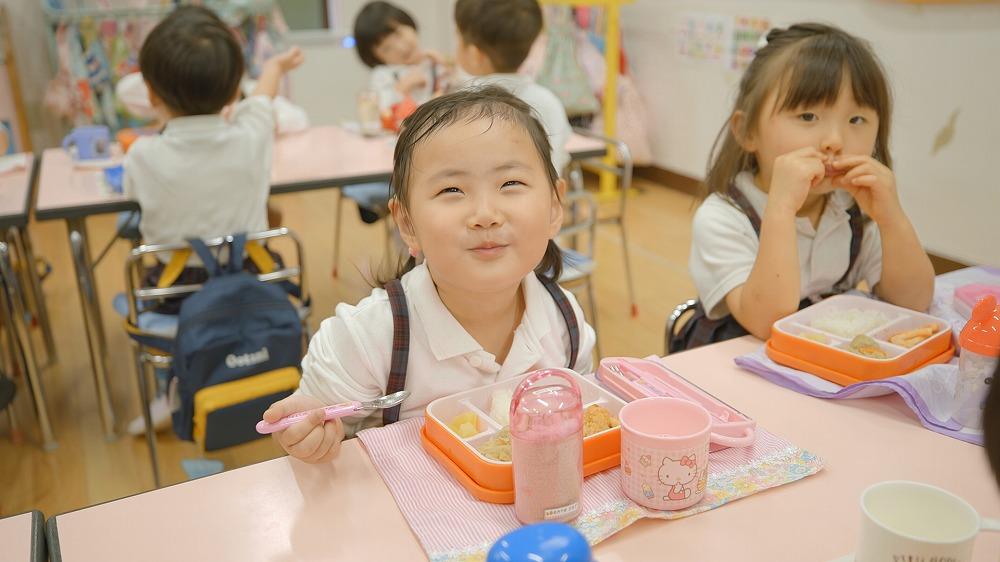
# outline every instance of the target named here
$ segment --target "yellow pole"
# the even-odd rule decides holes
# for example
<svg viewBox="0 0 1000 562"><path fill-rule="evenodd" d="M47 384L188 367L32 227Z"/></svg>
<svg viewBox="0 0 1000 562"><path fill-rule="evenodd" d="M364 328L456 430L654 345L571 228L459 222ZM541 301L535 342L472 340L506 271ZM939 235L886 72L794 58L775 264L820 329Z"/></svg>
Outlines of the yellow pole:
<svg viewBox="0 0 1000 562"><path fill-rule="evenodd" d="M617 106L617 80L620 69L620 36L619 5L615 2L609 2L606 6L606 31L605 46L606 74L603 103L604 135L610 138L617 138L616 124ZM599 199L613 199L617 197L616 188L616 175L606 170L601 170L600 174L599 193ZM617 165L615 156L610 149L604 159L604 163L610 166Z"/></svg>

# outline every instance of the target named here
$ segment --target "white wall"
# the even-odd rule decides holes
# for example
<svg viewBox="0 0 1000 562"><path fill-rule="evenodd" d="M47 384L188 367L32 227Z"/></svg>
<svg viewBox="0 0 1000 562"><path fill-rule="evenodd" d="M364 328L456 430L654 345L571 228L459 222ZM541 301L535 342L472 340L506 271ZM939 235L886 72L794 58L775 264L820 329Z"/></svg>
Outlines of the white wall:
<svg viewBox="0 0 1000 562"><path fill-rule="evenodd" d="M1000 185L995 160L1000 158L1000 8L995 5L916 6L894 1L853 0L761 1L751 2L715 1L638 0L622 10L624 43L638 84L650 112L654 160L658 166L701 179L712 143L730 109L739 75L715 63L685 59L676 53L677 30L687 13L710 13L767 17L778 25L807 20L830 22L870 41L888 70L896 98L892 147L901 199L928 250L966 262L1000 265ZM930 153L936 136L956 109L959 113L952 142L936 154Z"/></svg>

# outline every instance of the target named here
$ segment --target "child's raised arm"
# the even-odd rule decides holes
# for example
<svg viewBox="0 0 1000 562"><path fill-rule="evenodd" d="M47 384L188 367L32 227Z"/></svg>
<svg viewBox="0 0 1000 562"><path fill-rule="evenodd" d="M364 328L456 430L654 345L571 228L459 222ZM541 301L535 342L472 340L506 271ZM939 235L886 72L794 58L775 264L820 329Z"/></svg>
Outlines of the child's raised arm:
<svg viewBox="0 0 1000 562"><path fill-rule="evenodd" d="M726 303L733 316L748 332L763 340L768 339L773 322L797 311L800 298L800 269L797 244L796 215L808 196L810 188L825 177L825 167L822 153L813 147L806 147L775 158L767 205L761 220L760 243L758 254L746 283L730 291L726 297Z"/></svg>
<svg viewBox="0 0 1000 562"><path fill-rule="evenodd" d="M280 82L285 74L301 65L304 61L304 55L299 47L293 47L283 53L275 55L266 61L257 83L251 95L254 96L261 95L273 98L277 95Z"/></svg>
<svg viewBox="0 0 1000 562"><path fill-rule="evenodd" d="M838 180L838 184L851 194L863 212L872 218L878 226L882 242L882 266L881 279L873 290L880 298L896 305L919 311L926 311L932 302L934 287L934 272L933 267L899 201L894 173L882 163L869 156L848 156L834 161L834 167L847 171Z"/></svg>

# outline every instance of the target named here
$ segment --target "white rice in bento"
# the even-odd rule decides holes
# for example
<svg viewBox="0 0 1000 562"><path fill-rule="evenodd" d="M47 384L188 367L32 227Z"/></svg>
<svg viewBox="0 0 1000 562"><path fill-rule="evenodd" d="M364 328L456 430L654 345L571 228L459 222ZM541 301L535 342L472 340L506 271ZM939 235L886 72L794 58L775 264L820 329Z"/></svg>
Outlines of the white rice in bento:
<svg viewBox="0 0 1000 562"><path fill-rule="evenodd" d="M861 334L865 334L887 323L890 319L884 314L876 310L852 309L842 310L830 310L812 320L810 325L815 328L849 339Z"/></svg>

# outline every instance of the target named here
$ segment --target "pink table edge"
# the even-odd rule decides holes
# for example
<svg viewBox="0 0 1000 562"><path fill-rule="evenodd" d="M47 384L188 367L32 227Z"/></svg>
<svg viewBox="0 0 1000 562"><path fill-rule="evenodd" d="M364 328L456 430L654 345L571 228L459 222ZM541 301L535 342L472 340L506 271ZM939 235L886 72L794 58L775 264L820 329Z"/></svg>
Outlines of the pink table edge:
<svg viewBox="0 0 1000 562"><path fill-rule="evenodd" d="M737 368L731 360L760 346L760 341L747 337L664 358L667 365L755 419L763 427L824 458L825 468L819 474L690 518L670 522L643 520L596 546L594 556L604 562L647 559L650 551L663 550L677 560L830 560L850 553L855 543L860 519L858 499L864 487L886 479L911 479L938 485L965 497L984 517L1000 516L1000 499L981 448L926 431L897 397L887 397L848 401L825 401L794 393ZM182 555L183 544L177 544L166 559L147 555L148 560L242 560L303 559L322 553L324 545L335 545L343 559L423 559L424 554L357 439L345 442L341 457L328 466L308 465L286 457L58 516L63 559L70 561L94 559L116 560L153 541L171 527L199 549ZM166 514L184 497L198 497L211 513L203 521L189 520L187 527L168 515L147 525L136 524L147 514ZM974 561L992 560L987 553L1000 551L1000 536L979 536ZM199 536L198 524L214 525L228 510L240 518L225 520L229 536ZM128 525L128 538L116 536L115 552L103 552L101 537L117 525ZM289 519L300 520L322 516L326 525L305 530L286 526ZM246 498L226 491L248 486L260 497ZM212 494L221 494L221 502L210 501ZM318 489L320 493L305 500L303 496Z"/></svg>
<svg viewBox="0 0 1000 562"><path fill-rule="evenodd" d="M16 226L23 226L27 224L30 211L33 186L37 177L39 160L32 153L19 153L13 156L25 158L25 164L23 168L0 174L0 217L0 224Z"/></svg>
<svg viewBox="0 0 1000 562"><path fill-rule="evenodd" d="M333 187L343 184L353 184L388 180L392 170L393 141L391 137L366 138L337 126L316 126L300 132L279 136L273 145L272 194L288 193L312 189ZM120 194L109 193L103 190L95 177L100 168L77 167L62 148L50 148L43 151L37 185L36 216L41 220L62 219L114 212L134 208L135 203ZM567 149L573 157L585 158L604 152L604 142L574 134L567 143Z"/></svg>
<svg viewBox="0 0 1000 562"><path fill-rule="evenodd" d="M2 560L6 562L43 562L46 558L45 538L43 531L44 516L38 511L27 512L0 518L0 543L3 547ZM15 556L10 559L6 556Z"/></svg>

